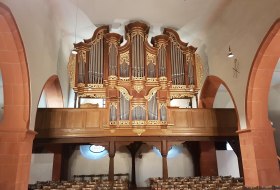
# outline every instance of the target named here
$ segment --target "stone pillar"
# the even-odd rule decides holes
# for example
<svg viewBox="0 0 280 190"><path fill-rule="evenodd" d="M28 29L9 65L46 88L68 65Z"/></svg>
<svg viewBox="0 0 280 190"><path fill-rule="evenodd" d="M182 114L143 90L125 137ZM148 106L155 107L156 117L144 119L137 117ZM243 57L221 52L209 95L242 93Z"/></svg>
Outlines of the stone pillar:
<svg viewBox="0 0 280 190"><path fill-rule="evenodd" d="M168 152L167 147L167 142L166 140L162 140L161 144L161 148L162 162L162 173L163 171L162 178L164 179L168 179L168 170L167 155Z"/></svg>
<svg viewBox="0 0 280 190"><path fill-rule="evenodd" d="M109 180L112 181L114 180L114 164L115 148L115 143L114 141L110 141L109 144L109 159L110 157L109 166Z"/></svg>
<svg viewBox="0 0 280 190"><path fill-rule="evenodd" d="M240 143L244 174L245 184L247 186L259 186L276 185L280 185L280 174L279 167L275 145L274 138L274 129L270 126L262 126L264 127L249 129L251 130L244 130L238 131Z"/></svg>
<svg viewBox="0 0 280 190"><path fill-rule="evenodd" d="M19 130L17 131L9 130L4 131L3 129L0 133L0 137L1 141L0 146L0 189L11 190L24 190L28 189L29 176L30 172L30 167L32 152L32 148L33 142L36 132L27 130L29 131Z"/></svg>
<svg viewBox="0 0 280 190"><path fill-rule="evenodd" d="M201 142L200 143L200 152L201 150L200 157L200 172L201 176L217 176L218 174L217 160L216 155L215 142L209 141L203 141Z"/></svg>

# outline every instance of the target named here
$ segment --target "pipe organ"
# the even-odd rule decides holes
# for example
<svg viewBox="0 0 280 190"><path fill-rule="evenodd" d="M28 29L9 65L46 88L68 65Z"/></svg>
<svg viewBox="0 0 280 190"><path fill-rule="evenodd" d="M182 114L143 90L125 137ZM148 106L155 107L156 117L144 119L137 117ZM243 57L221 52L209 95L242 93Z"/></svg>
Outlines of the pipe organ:
<svg viewBox="0 0 280 190"><path fill-rule="evenodd" d="M74 45L74 48L78 51L78 55L71 55L69 60L68 69L71 85L75 93L75 107L79 106L80 98L99 98L107 100L105 108L108 112L109 127L150 127L159 128L169 126L170 104L171 99L188 99L197 98L197 94L201 87L203 68L198 56L195 52L196 48L181 41L177 32L168 28L164 29L163 34L151 38L151 43L148 42L149 26L140 22L134 22L129 24L125 28L125 37L127 42L123 45L119 45L123 42L123 37L116 33L110 33L108 26L99 27L94 33L92 37Z"/></svg>

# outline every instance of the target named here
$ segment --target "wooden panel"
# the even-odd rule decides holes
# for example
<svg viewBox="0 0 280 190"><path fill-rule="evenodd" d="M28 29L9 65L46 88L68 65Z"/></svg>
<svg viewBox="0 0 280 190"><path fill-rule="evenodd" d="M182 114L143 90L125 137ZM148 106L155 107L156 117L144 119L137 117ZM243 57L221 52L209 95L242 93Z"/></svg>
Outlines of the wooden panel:
<svg viewBox="0 0 280 190"><path fill-rule="evenodd" d="M77 137L100 137L105 136L109 137L126 136L202 136L236 136L235 131L237 131L237 119L235 109L189 109L169 108L170 113L169 118L169 122L167 126L153 125L155 126L127 126L122 128L116 127L109 127L108 122L109 124L108 110L103 108L83 109L70 109L64 108L38 109L35 130L39 133L36 138L54 138Z"/></svg>
<svg viewBox="0 0 280 190"><path fill-rule="evenodd" d="M192 113L192 127L205 127L205 123L208 123L206 122L205 121L205 116L204 118L205 113L203 112L205 112L203 108L203 110L201 109L195 109L197 110L193 110Z"/></svg>
<svg viewBox="0 0 280 190"><path fill-rule="evenodd" d="M87 128L99 128L100 126L100 121L102 121L101 115L99 110L91 110L93 111L88 112L90 111L85 112L86 117L85 122L86 129Z"/></svg>

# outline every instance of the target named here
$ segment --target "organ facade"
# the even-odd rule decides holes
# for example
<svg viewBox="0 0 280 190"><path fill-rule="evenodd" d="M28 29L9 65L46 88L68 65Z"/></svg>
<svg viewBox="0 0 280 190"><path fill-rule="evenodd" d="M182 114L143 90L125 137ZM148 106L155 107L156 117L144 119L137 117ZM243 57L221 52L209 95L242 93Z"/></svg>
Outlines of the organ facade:
<svg viewBox="0 0 280 190"><path fill-rule="evenodd" d="M148 42L149 26L141 22L133 22L125 26L125 38L126 42L123 46L123 36L116 33L110 33L108 26L102 26L96 29L92 37L74 45L77 55L71 55L68 67L71 85L75 94L75 107L80 107L80 102L82 98L93 98L104 99L106 103L105 108L108 114L108 123L110 127L126 127L130 126L161 127L170 125L170 101L173 99L189 99L190 107L193 98L197 103L197 94L201 87L203 70L199 57L195 52L196 48L188 44L181 41L177 32L168 28L163 29L163 34L152 37L150 43Z"/></svg>

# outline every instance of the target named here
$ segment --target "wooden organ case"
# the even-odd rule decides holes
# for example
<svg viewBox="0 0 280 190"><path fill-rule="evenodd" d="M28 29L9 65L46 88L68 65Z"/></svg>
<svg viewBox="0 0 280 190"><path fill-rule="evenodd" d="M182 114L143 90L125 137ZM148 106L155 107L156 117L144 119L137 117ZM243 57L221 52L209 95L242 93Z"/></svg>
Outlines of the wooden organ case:
<svg viewBox="0 0 280 190"><path fill-rule="evenodd" d="M195 52L196 48L181 41L177 32L169 28L165 28L163 34L151 38L151 45L148 41L149 26L140 22L135 22L128 24L125 28L125 34L126 42L124 46L119 45L123 42L123 37L116 33L110 33L108 26L99 27L94 33L92 37L74 45L74 48L78 51L77 55L71 55L68 67L71 85L75 94L75 107L80 107L80 98L98 98L105 99L106 103L105 109L107 110L109 128L114 127L125 128L129 127L146 128L166 128L170 123L170 101L175 98L184 99L191 99L196 96L201 87L203 68L198 56Z"/></svg>

